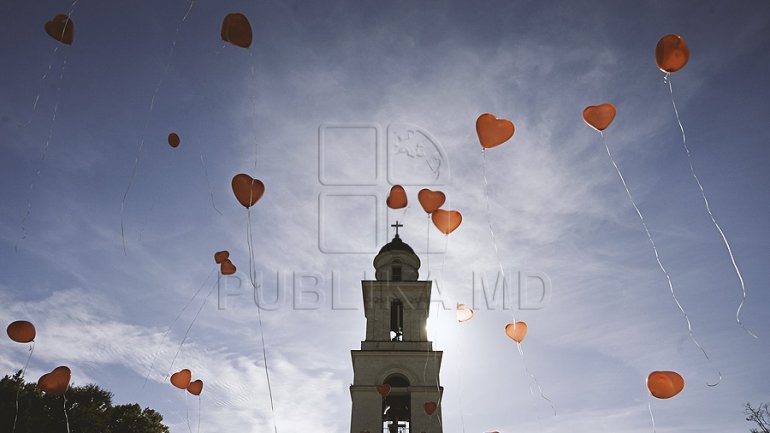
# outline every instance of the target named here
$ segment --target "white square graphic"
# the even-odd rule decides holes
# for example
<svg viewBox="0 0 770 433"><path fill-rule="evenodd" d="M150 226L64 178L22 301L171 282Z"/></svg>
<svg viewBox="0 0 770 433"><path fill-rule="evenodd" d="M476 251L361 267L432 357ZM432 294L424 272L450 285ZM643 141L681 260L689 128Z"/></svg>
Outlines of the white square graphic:
<svg viewBox="0 0 770 433"><path fill-rule="evenodd" d="M327 123L319 126L319 182L324 185L362 186L376 185L380 182L381 170L379 158L380 146L380 127L376 124L337 124Z"/></svg>
<svg viewBox="0 0 770 433"><path fill-rule="evenodd" d="M384 240L380 227L384 217L384 213L379 204L383 199L379 194L347 193L320 193L319 198L319 248L321 252L338 254L349 253L376 253Z"/></svg>

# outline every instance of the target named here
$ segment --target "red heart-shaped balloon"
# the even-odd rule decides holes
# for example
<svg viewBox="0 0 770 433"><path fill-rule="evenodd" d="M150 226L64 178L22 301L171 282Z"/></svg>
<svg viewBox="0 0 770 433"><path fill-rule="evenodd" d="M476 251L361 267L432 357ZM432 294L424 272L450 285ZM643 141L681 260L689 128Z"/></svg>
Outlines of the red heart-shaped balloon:
<svg viewBox="0 0 770 433"><path fill-rule="evenodd" d="M424 410L426 414L431 415L435 412L438 406L436 402L426 402L424 405Z"/></svg>
<svg viewBox="0 0 770 433"><path fill-rule="evenodd" d="M440 191L432 191L426 188L419 191L418 196L418 200L426 213L430 214L434 212L438 209L445 203L446 197L444 193Z"/></svg>
<svg viewBox="0 0 770 433"><path fill-rule="evenodd" d="M616 108L610 103L605 103L586 107L583 112L583 119L587 124L598 131L602 131L610 125L614 119L616 114Z"/></svg>
<svg viewBox="0 0 770 433"><path fill-rule="evenodd" d="M171 375L170 381L172 385L178 388L182 389L186 389L190 385L191 379L191 371L188 369L183 369Z"/></svg>
<svg viewBox="0 0 770 433"><path fill-rule="evenodd" d="M224 275L230 275L234 274L237 270L235 266L229 259L225 259L220 265L220 272Z"/></svg>
<svg viewBox="0 0 770 433"><path fill-rule="evenodd" d="M474 310L468 307L467 305L458 303L457 305L457 309L456 313L458 322L464 322L471 319L474 314Z"/></svg>
<svg viewBox="0 0 770 433"><path fill-rule="evenodd" d="M388 197L386 202L388 207L392 209L399 209L403 208L407 206L407 196L404 188L400 185L394 185L391 189Z"/></svg>
<svg viewBox="0 0 770 433"><path fill-rule="evenodd" d="M220 264L222 263L229 258L229 251L225 250L221 251L219 251L215 253L214 257L215 263Z"/></svg>
<svg viewBox="0 0 770 433"><path fill-rule="evenodd" d="M171 132L168 136L168 143L171 147L175 148L179 146L181 140L178 134Z"/></svg>
<svg viewBox="0 0 770 433"><path fill-rule="evenodd" d="M668 399L678 394L683 389L685 384L682 376L675 372L671 371L654 371L647 377L647 385L651 394L657 398L662 399Z"/></svg>
<svg viewBox="0 0 770 433"><path fill-rule="evenodd" d="M30 322L21 320L12 322L7 328L7 335L14 341L20 343L28 343L33 341L36 336L36 331L34 325Z"/></svg>
<svg viewBox="0 0 770 433"><path fill-rule="evenodd" d="M221 30L221 36L222 40L243 48L248 48L252 42L252 29L248 20L242 13L230 13L224 18Z"/></svg>
<svg viewBox="0 0 770 433"><path fill-rule="evenodd" d="M659 69L664 72L669 73L677 72L685 66L689 59L689 48L683 38L675 34L670 34L661 38L657 44L655 52L656 62Z"/></svg>
<svg viewBox="0 0 770 433"><path fill-rule="evenodd" d="M483 148L491 148L501 144L509 140L513 135L515 131L514 125L511 121L502 118L498 119L494 114L486 113L478 117L476 124L476 130L480 143Z"/></svg>
<svg viewBox="0 0 770 433"><path fill-rule="evenodd" d="M203 387L203 381L201 380L197 380L190 382L190 383L187 388L187 391L191 393L193 395L197 396L201 394Z"/></svg>
<svg viewBox="0 0 770 433"><path fill-rule="evenodd" d="M461 213L455 210L447 210L439 209L432 213L432 221L439 231L447 235L453 232L462 223L462 217Z"/></svg>
<svg viewBox="0 0 770 433"><path fill-rule="evenodd" d="M521 343L525 337L527 332L527 327L526 323L522 321L519 321L514 324L507 324L505 328L505 332L510 338L518 343Z"/></svg>
<svg viewBox="0 0 770 433"><path fill-rule="evenodd" d="M265 188L264 184L259 179L254 179L250 176L246 174L238 174L232 178L232 188L235 196L239 203L245 207L248 208L255 204L262 196L264 194Z"/></svg>
<svg viewBox="0 0 770 433"><path fill-rule="evenodd" d="M44 28L47 34L54 39L67 45L71 45L74 39L74 22L66 15L58 14L50 21L46 22Z"/></svg>
<svg viewBox="0 0 770 433"><path fill-rule="evenodd" d="M390 384L382 384L377 386L377 392L383 397L387 397L390 393L392 388Z"/></svg>
<svg viewBox="0 0 770 433"><path fill-rule="evenodd" d="M71 375L71 370L65 366L59 366L49 373L42 375L38 381L38 388L47 394L54 396L60 396L65 394L69 386Z"/></svg>

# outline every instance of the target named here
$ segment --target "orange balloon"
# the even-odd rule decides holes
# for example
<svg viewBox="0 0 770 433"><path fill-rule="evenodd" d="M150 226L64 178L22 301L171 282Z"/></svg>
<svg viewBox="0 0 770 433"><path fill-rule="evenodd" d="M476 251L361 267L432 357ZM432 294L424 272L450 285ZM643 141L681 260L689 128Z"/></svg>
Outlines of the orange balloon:
<svg viewBox="0 0 770 433"><path fill-rule="evenodd" d="M399 209L403 208L407 206L407 196L404 188L400 185L394 185L391 189L388 197L386 202L388 207L392 209Z"/></svg>
<svg viewBox="0 0 770 433"><path fill-rule="evenodd" d="M186 389L190 385L191 381L191 371L188 369L183 369L171 375L170 381L172 385L180 389Z"/></svg>
<svg viewBox="0 0 770 433"><path fill-rule="evenodd" d="M436 402L426 402L424 405L424 410L426 414L431 415L435 412L438 406Z"/></svg>
<svg viewBox="0 0 770 433"><path fill-rule="evenodd" d="M453 232L462 223L462 216L460 212L453 210L448 210L439 209L433 212L431 217L434 225L436 226L438 230L447 235Z"/></svg>
<svg viewBox="0 0 770 433"><path fill-rule="evenodd" d="M667 399L673 397L683 390L685 384L683 378L678 373L671 371L654 371L647 377L647 386L651 394L655 397L661 399Z"/></svg>
<svg viewBox="0 0 770 433"><path fill-rule="evenodd" d="M238 174L232 178L232 188L236 198L244 207L248 208L255 204L261 197L264 194L265 188L264 184L258 179L254 179L250 176L246 174Z"/></svg>
<svg viewBox="0 0 770 433"><path fill-rule="evenodd" d="M505 332L510 338L520 344L524 339L526 335L527 331L527 327L526 323L522 321L519 321L514 324L507 324L505 328Z"/></svg>
<svg viewBox="0 0 770 433"><path fill-rule="evenodd" d="M74 22L66 15L58 14L50 21L46 22L44 28L47 34L59 42L69 45L73 44L74 36Z"/></svg>
<svg viewBox="0 0 770 433"><path fill-rule="evenodd" d="M221 30L221 36L222 40L243 48L249 48L252 42L252 29L247 17L240 13L230 13L224 18Z"/></svg>
<svg viewBox="0 0 770 433"><path fill-rule="evenodd" d="M216 264L221 264L226 260L229 258L229 251L225 250L221 251L219 251L214 254L214 259Z"/></svg>
<svg viewBox="0 0 770 433"><path fill-rule="evenodd" d="M168 136L168 143L171 147L175 148L179 146L180 142L180 138L177 134L172 132Z"/></svg>
<svg viewBox="0 0 770 433"><path fill-rule="evenodd" d="M377 392L383 397L387 397L390 393L392 388L391 385L387 384L377 385Z"/></svg>
<svg viewBox="0 0 770 433"><path fill-rule="evenodd" d="M483 148L491 148L501 144L509 140L514 134L515 128L513 123L506 119L499 119L491 113L485 113L478 117L476 124L476 130L480 143Z"/></svg>
<svg viewBox="0 0 770 433"><path fill-rule="evenodd" d="M433 213L443 205L446 199L445 194L440 191L432 191L426 188L419 191L418 195L418 199L425 212L429 214Z"/></svg>
<svg viewBox="0 0 770 433"><path fill-rule="evenodd" d="M26 321L13 321L7 328L7 333L11 340L20 343L28 343L34 341L36 334L35 326L30 322Z"/></svg>
<svg viewBox="0 0 770 433"><path fill-rule="evenodd" d="M71 377L71 370L65 366L59 366L51 372L40 377L37 384L39 389L49 395L56 396L64 395L68 389Z"/></svg>
<svg viewBox="0 0 770 433"><path fill-rule="evenodd" d="M674 34L670 34L663 37L658 41L655 52L656 63L659 69L664 72L669 73L677 72L685 66L689 59L689 49L685 41L678 35Z"/></svg>
<svg viewBox="0 0 770 433"><path fill-rule="evenodd" d="M186 389L189 392L193 395L197 396L201 394L203 387L203 381L201 380L197 380L190 382L190 383Z"/></svg>
<svg viewBox="0 0 770 433"><path fill-rule="evenodd" d="M474 314L474 310L463 304L457 303L457 309L456 313L458 322L464 322L471 319Z"/></svg>
<svg viewBox="0 0 770 433"><path fill-rule="evenodd" d="M220 265L220 270L223 276L224 275L230 275L234 274L237 270L236 266L228 259L225 259Z"/></svg>
<svg viewBox="0 0 770 433"><path fill-rule="evenodd" d="M602 131L608 127L613 121L616 115L616 108L610 103L605 103L594 106L588 106L583 111L583 119L587 124L598 131Z"/></svg>

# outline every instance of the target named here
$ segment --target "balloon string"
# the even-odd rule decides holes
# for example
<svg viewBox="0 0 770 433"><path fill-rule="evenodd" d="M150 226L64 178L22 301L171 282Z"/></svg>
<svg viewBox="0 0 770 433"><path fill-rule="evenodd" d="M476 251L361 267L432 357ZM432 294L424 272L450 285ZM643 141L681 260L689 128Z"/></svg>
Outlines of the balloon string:
<svg viewBox="0 0 770 433"><path fill-rule="evenodd" d="M274 428L275 433L278 433L277 425L277 421L275 412L274 401L271 383L269 374L269 370L264 336L263 325L261 315L261 308L262 307L258 306L258 319L260 332L262 353L263 357L265 374L267 383L270 403L273 420Z"/></svg>
<svg viewBox="0 0 770 433"><path fill-rule="evenodd" d="M524 368L526 373L530 376L533 381L538 389L541 398L549 403L552 409L555 418L557 416L557 412L554 404L552 400L545 395L541 386L534 374L530 372L527 365L522 345L521 343L517 342L517 346L522 362Z"/></svg>
<svg viewBox="0 0 770 433"><path fill-rule="evenodd" d="M173 358L168 370L171 371L175 362L183 346L186 341L193 326L196 322L200 314L211 294L219 287L221 276L218 276L217 282L208 293L206 297L205 297L187 329L179 346Z"/></svg>
<svg viewBox="0 0 770 433"><path fill-rule="evenodd" d="M426 234L427 244L426 248L427 272L428 270L427 275L430 276L430 230L431 218L431 214L428 214L428 218L426 228Z"/></svg>
<svg viewBox="0 0 770 433"><path fill-rule="evenodd" d="M209 191L211 204L213 209L221 216L223 215L222 213L216 206L214 199L213 189L212 189L208 174L207 167L204 157L204 153L201 151L200 158L205 178Z"/></svg>
<svg viewBox="0 0 770 433"><path fill-rule="evenodd" d="M216 268L212 268L205 280L194 294L186 303L173 320L166 328L161 341L161 346L163 346L172 328L180 318L185 311L198 296L207 283L211 276L216 270ZM150 375L157 359L156 356L151 363L144 380L141 390L144 390Z"/></svg>
<svg viewBox="0 0 770 433"><path fill-rule="evenodd" d="M438 276L435 280L438 294L441 294L440 290L441 286L441 281L443 281L443 275L446 259L448 252L449 236L444 234L445 241L444 248L444 252L439 270ZM441 306L443 306L443 299L440 299Z"/></svg>
<svg viewBox="0 0 770 433"><path fill-rule="evenodd" d="M444 253L442 259L442 263L440 267L440 276L443 277L444 266L448 252L449 235L444 235L445 239L445 244ZM436 389L439 396L437 404L439 407L443 396L441 393L438 374L436 377ZM426 372L431 352L430 350L426 352L426 362L424 366L423 377L423 382L426 382ZM436 316L435 320L439 322L439 311L441 310L440 306L443 306L443 300L441 300L440 304L437 304L436 311ZM436 327L435 339L438 343L440 327ZM443 424L442 419L439 415L438 421L443 431ZM441 278L437 279L437 293L440 293L438 282ZM462 420L463 432L465 431L464 420ZM429 425L429 432L433 424ZM428 276L430 280L430 272ZM462 418L462 411L461 416Z"/></svg>
<svg viewBox="0 0 770 433"><path fill-rule="evenodd" d="M656 433L656 429L655 420L652 409L651 404L651 399L649 395L649 393L647 397L648 401L648 409L652 423L653 431L653 433Z"/></svg>
<svg viewBox="0 0 770 433"><path fill-rule="evenodd" d="M198 395L198 404L199 402L198 409L198 420L197 431L198 433L200 432L201 418L201 402L202 396Z"/></svg>
<svg viewBox="0 0 770 433"><path fill-rule="evenodd" d="M482 169L484 184L484 188L486 203L486 214L491 237L493 244L496 257L499 265L500 273L502 277L502 289L505 291L506 278L502 262L500 256L495 233L493 227L490 208L489 182L486 174L487 162L485 148L482 148L482 152L483 160ZM516 321L515 314L512 308L512 317L515 324Z"/></svg>
<svg viewBox="0 0 770 433"><path fill-rule="evenodd" d="M436 385L438 392L439 396L436 403L437 409L442 406L441 405L442 395L440 392L440 388L438 374L436 377ZM432 414L430 415L429 415L431 420L430 424L429 424L427 433L430 433L433 424L432 420L433 418L433 414ZM438 421L442 431L443 431L443 425L441 417L442 416L438 416Z"/></svg>
<svg viewBox="0 0 770 433"><path fill-rule="evenodd" d="M69 423L68 414L66 406L67 401L66 396L65 394L62 395L63 399L63 410L65 418L67 433L70 433L70 427Z"/></svg>
<svg viewBox="0 0 770 433"><path fill-rule="evenodd" d="M73 1L70 6L70 9L67 15L68 18L71 19L73 14L74 14L75 8L79 0L73 0ZM66 25L63 29L61 36L63 37L65 33L66 27Z"/></svg>
<svg viewBox="0 0 770 433"><path fill-rule="evenodd" d="M26 225L32 210L32 196L35 184L40 177L50 146L57 117L59 104L59 99L67 63L67 58L65 53L60 71L59 78L59 82L56 88L55 95L55 101L52 113L52 117L50 122L47 136L41 151L39 163L32 180L29 185L27 196L27 204L25 213L22 218L20 228L22 235L14 247L14 251L18 251L18 244L27 238L27 232Z"/></svg>
<svg viewBox="0 0 770 433"><path fill-rule="evenodd" d="M277 422L277 418L275 412L274 400L269 372L268 359L267 357L263 325L261 314L261 306L257 304L258 319L265 375L268 389L269 398L275 433L278 433ZM250 208L247 208L247 242L249 253L249 268L250 280L254 291L258 290L258 286L256 282L256 265L255 261L252 234L253 236L250 213ZM251 194L250 201L251 203Z"/></svg>
<svg viewBox="0 0 770 433"><path fill-rule="evenodd" d="M439 411L441 407L441 403L443 398L443 394L440 391L439 378L437 374L436 376L436 382L437 392L439 396L437 403L437 411ZM440 412L437 416L438 422L441 429L443 432L443 424L441 414L440 416Z"/></svg>
<svg viewBox="0 0 770 433"><path fill-rule="evenodd" d="M71 21L73 13L74 15L75 8L79 0L73 0L73 2L71 3L69 12L67 14L67 18L68 18L64 25L62 29L62 32L60 36L63 39L65 35L67 28L67 23L68 25Z"/></svg>
<svg viewBox="0 0 770 433"><path fill-rule="evenodd" d="M258 285L256 282L256 268L252 229L250 208L247 208L247 246L249 257L249 277L252 287L256 290ZM252 192L250 192L250 202L252 201L251 196Z"/></svg>
<svg viewBox="0 0 770 433"><path fill-rule="evenodd" d="M12 432L15 432L17 422L19 407L19 398L21 390L25 384L24 377L30 361L32 355L34 351L35 346L35 342L33 340L30 346L29 353L20 377L21 379L21 383L17 390L16 398L15 403L15 413Z"/></svg>
<svg viewBox="0 0 770 433"><path fill-rule="evenodd" d="M432 350L427 348L426 353L426 358L424 366L423 375L423 382L427 382L427 368ZM443 271L448 249L448 242L449 236L445 234L445 243L444 254L442 259L442 263L440 269L440 275L443 276ZM437 303L435 320L438 321L439 311L441 309ZM436 332L435 339L437 343L438 340L438 336L440 328L441 327L437 327ZM437 283L437 293L440 293L440 289ZM440 386L437 382L437 390L441 391L440 390ZM431 280L430 271L428 274L428 279ZM443 305L443 299L440 304Z"/></svg>
<svg viewBox="0 0 770 433"><path fill-rule="evenodd" d="M444 252L442 258L441 264L439 270L439 278L436 279L437 288L437 292L439 291L440 287L439 281L443 279L443 274L447 255L448 257L449 234L444 234L445 243L444 246ZM451 209L451 197L447 201L447 208ZM441 303L443 306L443 298ZM430 220L429 225L430 227Z"/></svg>
<svg viewBox="0 0 770 433"><path fill-rule="evenodd" d="M429 363L432 350L432 346L426 345L426 355L423 372L423 383L427 383L427 367ZM427 329L426 331L426 336L427 334ZM429 309L430 311L430 307L429 305Z"/></svg>
<svg viewBox="0 0 770 433"><path fill-rule="evenodd" d="M21 229L22 235L19 241L18 240L13 249L18 252L18 244L27 238L26 223L31 213L32 206L31 202L34 185L39 177L42 170L42 164L44 163L52 136L59 103L59 96L64 78L64 74L67 63L67 57L65 53L63 60L59 78L59 83L56 89L55 97L55 101L52 118L49 127L49 132L41 154L40 164L29 187L28 193L26 210L21 222ZM33 104L33 114L36 111L40 96L40 87L50 71L51 71L55 55L58 50L58 46L55 46L51 54L51 59L47 70L42 77L40 81L38 93ZM76 6L79 0L74 0L71 4L67 15L69 19L73 14ZM65 24L62 29L62 37L63 37L67 27ZM32 120L32 115L30 119L23 127L29 124Z"/></svg>
<svg viewBox="0 0 770 433"><path fill-rule="evenodd" d="M427 383L427 367L430 360L433 352L432 348L426 349L426 358L423 371L423 383ZM435 379L437 394L438 392L437 406L440 405L442 396L440 388L439 377L437 374ZM436 319L438 322L438 317L440 309L437 305L436 312ZM436 332L435 340L438 341L438 333L440 328L437 327ZM429 426L428 433L430 433L430 429L432 428L432 422ZM439 424L441 424L441 419L439 416Z"/></svg>
<svg viewBox="0 0 770 433"><path fill-rule="evenodd" d="M51 72L55 58L55 55L58 51L59 47L57 44L52 50L49 63L47 68L41 77L38 82L38 90L35 98L33 103L32 112L29 119L25 123L17 125L20 129L24 128L30 124L33 120L34 115L37 111L37 107L39 102L42 91L42 85L43 83Z"/></svg>
<svg viewBox="0 0 770 433"><path fill-rule="evenodd" d="M253 51L250 50L249 53L250 59L252 60L252 64L250 68L252 83L255 87L253 98L252 110L255 119L257 116L256 79L255 67L253 63L254 61ZM254 170L256 171L257 167L258 147L258 138L256 128L254 131L254 141L253 145L254 161Z"/></svg>
<svg viewBox="0 0 770 433"><path fill-rule="evenodd" d="M672 104L678 125L680 129L682 137L682 143L687 156L691 174L699 189L707 212L713 224L720 235L724 245L728 253L733 267L739 281L742 292L742 298L739 306L736 312L736 321L743 330L755 339L759 337L746 327L743 323L740 316L747 297L747 292L742 274L738 266L727 238L712 212L704 189L695 171L693 162L690 150L686 143L686 136L678 111L675 101L671 81L670 74L667 74L667 82L670 92Z"/></svg>
<svg viewBox="0 0 770 433"><path fill-rule="evenodd" d="M459 395L460 412L462 432L464 433L466 432L465 428L464 417L464 406L462 396L463 398L464 388L463 390L462 372L464 371L463 366L463 351L460 351L459 361L458 380L460 394Z"/></svg>
<svg viewBox="0 0 770 433"><path fill-rule="evenodd" d="M254 269L255 265L252 243L251 224L250 207L247 207L247 222L246 231L247 249L249 257L249 280L253 288L256 285ZM250 188L249 199L250 204L252 200L253 189Z"/></svg>
<svg viewBox="0 0 770 433"><path fill-rule="evenodd" d="M182 390L182 391L184 395L186 414L186 421L189 433L192 433L191 428L189 416L189 411L188 396L186 390Z"/></svg>
<svg viewBox="0 0 770 433"><path fill-rule="evenodd" d="M628 197L636 212L639 218L655 256L658 265L665 277L673 299L683 316L687 324L689 339L700 349L707 361L712 362L706 351L696 339L693 331L691 322L688 315L681 304L676 295L669 272L664 266L661 259L657 248L650 231L642 214L632 195L626 182L607 144L603 133L600 131L602 142L611 161L623 185ZM721 372L717 371L719 378L714 384L706 382L708 386L714 386L718 385L722 378Z"/></svg>
<svg viewBox="0 0 770 433"><path fill-rule="evenodd" d="M127 255L127 249L125 237L125 210L127 198L135 179L144 146L146 133L153 113L155 102L170 67L174 54L178 38L182 25L187 19L195 3L195 0L189 0L188 7L183 17L177 25L165 66L151 96L149 106L144 125L139 136L137 150L128 184L121 200L120 225L121 238L124 255Z"/></svg>
<svg viewBox="0 0 770 433"><path fill-rule="evenodd" d="M438 395L437 410L441 407L441 403L443 398L443 394L441 393L441 389L439 379L439 375L437 371L435 382L436 384L436 391ZM435 321L440 324L440 320L439 318L441 309L441 304L437 304L436 311L436 316ZM436 342L438 343L441 327L437 325L436 332ZM442 431L443 431L443 426L442 417L438 414L437 418ZM444 235L447 237L449 235ZM438 294L438 288L437 291Z"/></svg>

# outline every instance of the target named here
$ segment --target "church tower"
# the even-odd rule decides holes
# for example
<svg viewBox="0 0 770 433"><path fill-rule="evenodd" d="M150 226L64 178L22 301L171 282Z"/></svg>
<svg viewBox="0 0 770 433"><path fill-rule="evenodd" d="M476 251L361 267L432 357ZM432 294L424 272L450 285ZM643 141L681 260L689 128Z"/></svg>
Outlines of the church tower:
<svg viewBox="0 0 770 433"><path fill-rule="evenodd" d="M442 352L433 350L432 342L428 341L426 325L430 309L431 281L418 281L420 260L411 247L402 241L397 230L403 225L395 223L396 233L394 239L380 250L373 263L376 271L374 281L362 281L362 285L366 322L366 338L361 344L361 350L351 350L354 378L350 389L352 404L351 433L423 433L442 433L440 401L443 391L439 381Z"/></svg>

